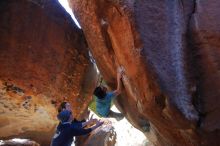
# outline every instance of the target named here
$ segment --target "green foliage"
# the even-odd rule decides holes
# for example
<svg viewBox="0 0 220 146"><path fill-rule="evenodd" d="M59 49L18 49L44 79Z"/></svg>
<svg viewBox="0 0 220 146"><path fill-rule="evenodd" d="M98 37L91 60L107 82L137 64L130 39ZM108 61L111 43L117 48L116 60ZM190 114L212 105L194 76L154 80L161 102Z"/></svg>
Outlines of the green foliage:
<svg viewBox="0 0 220 146"><path fill-rule="evenodd" d="M96 111L96 107L95 96L93 96L93 100L92 101L89 105L89 109L93 111L94 113L100 117L100 116Z"/></svg>

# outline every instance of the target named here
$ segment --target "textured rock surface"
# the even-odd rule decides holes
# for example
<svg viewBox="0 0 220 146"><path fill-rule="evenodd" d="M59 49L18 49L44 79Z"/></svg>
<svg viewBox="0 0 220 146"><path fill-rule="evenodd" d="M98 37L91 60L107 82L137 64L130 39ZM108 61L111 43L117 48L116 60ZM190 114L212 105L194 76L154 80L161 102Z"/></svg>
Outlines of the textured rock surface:
<svg viewBox="0 0 220 146"><path fill-rule="evenodd" d="M218 9L220 2L213 0L202 1L190 0L186 1L178 0L153 1L149 0L144 1L122 0L123 1L111 0L104 1L98 0L93 1L87 0L69 0L71 6L85 34L88 44L100 70L108 84L114 87L117 66L122 65L126 71L123 80L125 91L121 97L117 98L117 102L118 106L124 113L131 123L144 132L149 139L156 145L216 145L220 143L219 122L220 118L218 117L220 104L218 98L219 93L218 89L219 81L219 43L220 19L219 21L220 10Z"/></svg>
<svg viewBox="0 0 220 146"><path fill-rule="evenodd" d="M56 111L55 107L51 103L50 98L41 94L35 96L35 95L30 96L23 93L12 90L7 90L1 83L0 90L0 127L0 139L17 138L25 138L32 139L38 142L42 145L45 146L49 144L53 133L57 123L56 116Z"/></svg>
<svg viewBox="0 0 220 146"><path fill-rule="evenodd" d="M219 10L220 2L213 0L200 1L190 0L185 1L179 0L152 1L150 0L142 1L124 0L120 1L114 0L69 0L74 11L83 29L90 49L104 78L110 86L115 87L116 68L120 65L124 67L125 71L123 82L125 89L121 97L117 98L117 105L133 125L140 129L154 145L218 145L220 141L219 94L219 47L220 29ZM82 33L74 24L61 6L54 0L23 0L19 1L11 0L0 0L0 83L1 88L0 97L0 138L21 137L33 139L43 145L48 145L50 136L54 129L56 112L55 107L65 96L72 103L75 116L79 118L89 101L91 92L95 82L96 73L93 66L89 61L87 46Z"/></svg>
<svg viewBox="0 0 220 146"><path fill-rule="evenodd" d="M11 0L0 0L0 81L1 85L0 106L0 139L7 139L11 137L20 137L33 139L43 145L48 145L56 124L56 107L64 98L72 104L75 115L74 116L80 119L81 112L86 108L91 99L91 94L94 87L96 76L96 71L92 63L90 62L87 48L87 44L84 38L82 31L78 29L71 18L60 4L55 0L45 0L41 1L35 0L23 0L19 1Z"/></svg>
<svg viewBox="0 0 220 146"><path fill-rule="evenodd" d="M76 144L76 146L114 146L116 141L116 133L114 129L114 128L109 120L105 120L103 125L100 127L91 132L89 135L81 137L81 138Z"/></svg>

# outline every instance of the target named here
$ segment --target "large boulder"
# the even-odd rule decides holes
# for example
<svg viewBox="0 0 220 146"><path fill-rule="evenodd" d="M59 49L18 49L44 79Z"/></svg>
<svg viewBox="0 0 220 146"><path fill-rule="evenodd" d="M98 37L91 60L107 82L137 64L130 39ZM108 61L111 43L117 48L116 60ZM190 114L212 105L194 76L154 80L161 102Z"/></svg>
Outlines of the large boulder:
<svg viewBox="0 0 220 146"><path fill-rule="evenodd" d="M86 136L76 143L76 146L114 146L116 142L116 139L117 135L111 122L107 120L105 120L103 125L100 127L91 132L90 134Z"/></svg>
<svg viewBox="0 0 220 146"><path fill-rule="evenodd" d="M219 52L220 48L219 43L220 21L219 17L220 13L219 7L220 3L216 0L197 1L193 0L184 1L180 0L174 0L156 1L149 0L143 1L123 0L119 1L115 0L96 0L92 1L88 0L69 0L70 5L83 30L91 52L95 59L101 73L108 84L115 89L116 75L116 70L118 66L122 66L126 72L123 78L123 82L125 89L121 97L117 98L117 104L119 108L126 116L133 125L143 131L150 141L156 145L216 145L220 143L219 130L220 117L218 117L220 104L218 99L219 93Z"/></svg>
<svg viewBox="0 0 220 146"><path fill-rule="evenodd" d="M96 70L93 64L90 60L88 47L82 31L75 24L70 16L60 4L57 0L22 0L18 1L12 0L0 0L0 84L1 88L0 99L0 139L7 139L13 137L33 139L42 145L49 145L50 140L54 131L57 122L56 115L56 109L60 102L66 100L72 103L75 118L79 119L92 99L91 95L96 82Z"/></svg>

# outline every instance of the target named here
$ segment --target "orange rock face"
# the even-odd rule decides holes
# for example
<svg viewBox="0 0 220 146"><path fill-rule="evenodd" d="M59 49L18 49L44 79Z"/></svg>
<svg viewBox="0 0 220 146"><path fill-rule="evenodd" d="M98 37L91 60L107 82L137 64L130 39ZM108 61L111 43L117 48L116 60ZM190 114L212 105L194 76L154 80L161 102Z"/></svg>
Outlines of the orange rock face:
<svg viewBox="0 0 220 146"><path fill-rule="evenodd" d="M108 84L115 88L116 68L121 65L125 70L125 74L123 78L123 82L125 90L121 97L117 98L117 102L118 106L124 113L131 123L144 132L151 142L157 145L218 145L219 141L219 110L220 104L217 99L218 95L219 56L219 26L220 22L218 18L220 13L218 7L220 4L217 0L209 0L204 2L191 0L187 1L130 1L126 0L120 1L111 1L69 0L72 9L84 31L88 44L100 70Z"/></svg>
<svg viewBox="0 0 220 146"><path fill-rule="evenodd" d="M91 100L91 96L96 80L96 71L90 60L86 42L82 30L78 29L71 18L58 1L49 0L41 1L35 1L24 0L20 1L8 0L2 0L0 3L0 82L1 89L0 100L0 139L7 139L11 137L22 137L32 139L43 145L49 145L50 139L54 131L55 125L57 123L56 116L56 108L64 99L72 103L74 113L76 118L80 119L83 111L87 108L88 104Z"/></svg>
<svg viewBox="0 0 220 146"><path fill-rule="evenodd" d="M56 107L64 98L73 104L74 116L80 119L91 98L91 94L96 82L96 72L93 65L89 59L88 46L106 82L115 89L116 68L121 65L125 71L123 78L124 90L121 96L117 98L116 104L134 126L142 131L154 145L163 146L171 145L184 146L210 145L214 146L220 143L219 132L220 124L219 111L220 104L218 99L219 95L219 54L220 2L216 0L197 1L193 0L153 1L107 0L103 1L95 0L69 0L71 6L83 29L85 36L76 26L57 1L49 0L40 1L34 0L24 0L20 1L10 0L0 0L0 118L0 139L8 139L12 137L29 138L34 140L43 145L48 145L56 124ZM88 141L88 144L93 144L93 141Z"/></svg>

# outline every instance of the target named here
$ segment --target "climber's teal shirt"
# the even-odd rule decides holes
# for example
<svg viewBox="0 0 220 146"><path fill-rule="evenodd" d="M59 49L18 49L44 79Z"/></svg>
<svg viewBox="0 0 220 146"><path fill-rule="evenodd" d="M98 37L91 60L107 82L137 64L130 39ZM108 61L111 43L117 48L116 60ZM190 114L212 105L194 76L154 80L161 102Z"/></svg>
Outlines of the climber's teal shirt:
<svg viewBox="0 0 220 146"><path fill-rule="evenodd" d="M111 103L112 100L115 96L114 92L108 92L104 98L102 99L100 99L96 97L96 109L99 114L104 117L107 117L110 111Z"/></svg>

